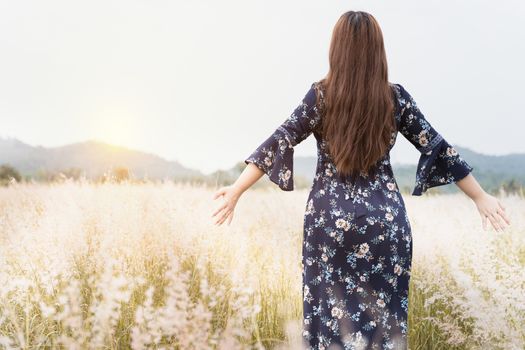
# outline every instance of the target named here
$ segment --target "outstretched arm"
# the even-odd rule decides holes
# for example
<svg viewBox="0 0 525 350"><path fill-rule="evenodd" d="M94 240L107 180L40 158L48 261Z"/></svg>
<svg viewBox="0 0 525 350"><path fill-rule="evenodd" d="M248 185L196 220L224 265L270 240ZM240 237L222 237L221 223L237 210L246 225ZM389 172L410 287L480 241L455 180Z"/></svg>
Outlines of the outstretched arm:
<svg viewBox="0 0 525 350"><path fill-rule="evenodd" d="M241 195L264 175L264 172L253 163L249 163L237 179L232 185L222 187L213 194L213 199L216 199L222 195L224 200L219 208L212 214L212 218L217 215L215 223L217 225L221 225L226 220L228 220L228 225L230 225L233 215L235 207Z"/></svg>
<svg viewBox="0 0 525 350"><path fill-rule="evenodd" d="M413 98L401 84L394 84L402 105L400 113L400 132L421 152L416 175L416 186L413 192L414 195L420 195L431 187L440 186L454 182L462 191L474 201L481 216L483 229L487 229L487 218L496 231L503 230L505 222L508 226L510 222L503 206L498 199L485 192L476 180L472 173L473 168L460 156L456 149L443 138L424 116Z"/></svg>
<svg viewBox="0 0 525 350"><path fill-rule="evenodd" d="M467 176L456 182L456 185L468 196L474 201L481 216L483 229L487 229L487 219L488 219L496 231L505 230L505 225L510 225L510 221L505 211L504 207L498 199L484 191L475 178L470 172Z"/></svg>
<svg viewBox="0 0 525 350"><path fill-rule="evenodd" d="M241 194L254 184L265 174L284 191L290 191L294 190L293 175L293 155L294 147L309 136L319 124L321 116L318 106L318 85L313 83L299 104L294 110L291 115L284 120L267 139L262 142L244 161L247 165L234 184L220 188L213 194L213 199L223 196L224 200L220 207L211 216L217 216L216 224L220 225L227 219L229 225L232 220L235 206Z"/></svg>

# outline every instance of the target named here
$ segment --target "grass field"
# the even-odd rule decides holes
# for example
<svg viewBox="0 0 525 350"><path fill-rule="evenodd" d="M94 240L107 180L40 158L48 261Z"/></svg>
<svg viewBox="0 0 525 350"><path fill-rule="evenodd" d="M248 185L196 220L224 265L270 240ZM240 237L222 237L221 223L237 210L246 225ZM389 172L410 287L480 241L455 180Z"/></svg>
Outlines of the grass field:
<svg viewBox="0 0 525 350"><path fill-rule="evenodd" d="M172 349L299 349L301 337L301 254L303 213L308 190L285 192L275 188L248 190L240 200L231 225L214 226L211 214L221 200L212 201L213 188L179 184L95 184L67 182L53 185L23 184L0 188L0 348L46 349L53 348L78 349ZM515 196L501 197L513 224L506 232L483 231L475 205L463 194L411 196L406 194L405 199L413 231L413 259L409 309L409 349L524 349L525 342L525 199Z"/></svg>

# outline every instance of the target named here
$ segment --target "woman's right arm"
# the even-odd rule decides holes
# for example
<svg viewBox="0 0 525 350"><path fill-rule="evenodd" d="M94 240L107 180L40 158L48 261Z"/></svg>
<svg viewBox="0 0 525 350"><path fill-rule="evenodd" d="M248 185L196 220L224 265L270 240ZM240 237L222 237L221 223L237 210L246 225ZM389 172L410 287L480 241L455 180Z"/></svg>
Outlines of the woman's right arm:
<svg viewBox="0 0 525 350"><path fill-rule="evenodd" d="M505 224L510 226L510 221L501 202L495 197L484 191L473 175L470 172L467 176L456 182L456 185L468 196L474 201L481 216L482 220L483 229L487 229L487 219L489 220L496 231L503 230L505 229Z"/></svg>

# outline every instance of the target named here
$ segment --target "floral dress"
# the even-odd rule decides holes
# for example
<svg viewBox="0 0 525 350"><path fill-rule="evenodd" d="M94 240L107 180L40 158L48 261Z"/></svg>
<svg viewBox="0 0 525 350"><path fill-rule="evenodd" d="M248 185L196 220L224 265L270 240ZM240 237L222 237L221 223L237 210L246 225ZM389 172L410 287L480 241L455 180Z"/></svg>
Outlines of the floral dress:
<svg viewBox="0 0 525 350"><path fill-rule="evenodd" d="M390 150L395 143L398 131L415 146L420 153L413 195L420 195L429 188L456 182L474 170L425 118L412 97L400 84L390 84L396 104L395 117L397 129L392 135L389 149L378 162L376 169L368 174L362 172L354 181L339 175L319 130L323 118L324 100L323 88L319 82L314 82L296 109L244 162L254 164L268 175L271 181L285 191L293 191L293 159L294 147L313 133L317 141L317 165L314 180L305 206L302 253L303 341L307 349L407 349L407 323L409 287L412 253L412 240L411 227L403 200L391 167Z"/></svg>

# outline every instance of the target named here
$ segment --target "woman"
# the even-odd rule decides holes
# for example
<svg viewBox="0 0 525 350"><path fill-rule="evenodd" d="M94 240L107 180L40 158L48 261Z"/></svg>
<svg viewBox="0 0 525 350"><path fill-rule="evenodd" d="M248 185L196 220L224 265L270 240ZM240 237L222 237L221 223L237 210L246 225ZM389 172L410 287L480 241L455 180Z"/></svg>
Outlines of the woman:
<svg viewBox="0 0 525 350"><path fill-rule="evenodd" d="M386 58L381 29L373 16L363 11L348 11L340 17L333 31L329 55L330 69L325 79L313 83L297 108L245 161L247 167L235 182L216 191L213 198L224 197L224 202L213 214L217 224L232 220L235 206L242 193L265 174L284 191L293 191L293 148L311 134L317 139L318 159L315 178L305 206L303 246L303 339L310 349L407 349L407 328L408 296L412 254L412 235L404 201L391 168L389 153L395 142L398 131L420 151L415 187L411 195L420 195L431 187L454 183L475 202L485 230L488 220L497 231L510 223L501 202L482 189L471 173L473 169L425 118L412 97L402 85L389 82Z"/></svg>

